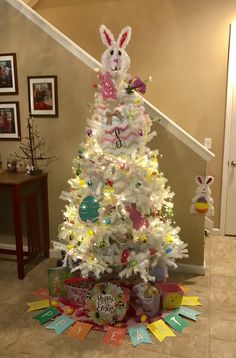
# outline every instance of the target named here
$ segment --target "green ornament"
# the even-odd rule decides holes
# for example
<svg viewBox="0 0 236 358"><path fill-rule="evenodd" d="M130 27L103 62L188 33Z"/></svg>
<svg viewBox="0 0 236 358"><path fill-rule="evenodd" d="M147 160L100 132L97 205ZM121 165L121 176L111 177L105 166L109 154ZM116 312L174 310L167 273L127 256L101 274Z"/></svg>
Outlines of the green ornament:
<svg viewBox="0 0 236 358"><path fill-rule="evenodd" d="M97 201L96 197L92 196L87 196L81 203L79 209L79 215L82 221L86 222L88 221L92 221L94 222L98 220L99 214L99 209L100 207L98 202Z"/></svg>
<svg viewBox="0 0 236 358"><path fill-rule="evenodd" d="M137 260L133 259L135 260L133 260L130 262L130 266L133 268L137 266L138 263Z"/></svg>

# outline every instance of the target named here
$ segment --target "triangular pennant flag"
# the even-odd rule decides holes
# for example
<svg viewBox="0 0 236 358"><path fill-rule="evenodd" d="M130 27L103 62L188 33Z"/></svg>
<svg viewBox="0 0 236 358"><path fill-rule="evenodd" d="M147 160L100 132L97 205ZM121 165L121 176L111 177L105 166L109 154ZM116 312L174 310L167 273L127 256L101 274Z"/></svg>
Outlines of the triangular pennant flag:
<svg viewBox="0 0 236 358"><path fill-rule="evenodd" d="M41 325L47 322L56 316L62 313L54 307L50 307L48 308L39 314L33 317L33 319L35 319L39 321Z"/></svg>
<svg viewBox="0 0 236 358"><path fill-rule="evenodd" d="M140 344L141 343L152 343L152 340L145 326L141 325L140 326L130 327L128 327L128 331L132 342L133 346L136 346Z"/></svg>
<svg viewBox="0 0 236 358"><path fill-rule="evenodd" d="M67 334L67 336L73 337L78 339L81 341L83 341L88 334L91 329L94 326L91 324L86 323L82 322L79 322L79 321L72 327L71 327Z"/></svg>
<svg viewBox="0 0 236 358"><path fill-rule="evenodd" d="M163 318L165 322L166 322L173 328L177 331L182 332L182 330L186 327L190 325L187 321L182 318L175 312L169 314Z"/></svg>
<svg viewBox="0 0 236 358"><path fill-rule="evenodd" d="M199 297L197 296L183 296L182 303L180 303L184 306L194 306L201 305L201 303L199 301Z"/></svg>
<svg viewBox="0 0 236 358"><path fill-rule="evenodd" d="M29 305L28 312L29 312L42 309L48 307L49 305L49 300L47 299L45 300L35 301L27 303L28 307Z"/></svg>
<svg viewBox="0 0 236 358"><path fill-rule="evenodd" d="M175 334L165 323L162 319L159 320L154 322L148 325L147 327L160 342L162 342L166 337L171 336L175 336Z"/></svg>
<svg viewBox="0 0 236 358"><path fill-rule="evenodd" d="M75 322L74 320L64 315L61 315L61 316L57 318L47 326L46 327L46 328L55 330L57 334L59 334L61 333Z"/></svg>
<svg viewBox="0 0 236 358"><path fill-rule="evenodd" d="M177 313L190 319L195 321L197 320L196 316L200 315L200 312L197 311L189 308L187 307L181 306L178 311Z"/></svg>
<svg viewBox="0 0 236 358"><path fill-rule="evenodd" d="M32 292L32 296L35 296L41 298L45 298L45 299L49 297L49 293L48 289L40 288L36 290L37 291Z"/></svg>
<svg viewBox="0 0 236 358"><path fill-rule="evenodd" d="M107 329L106 333L103 339L103 342L106 344L112 344L117 346L121 345L126 332L126 328L113 327L109 326Z"/></svg>

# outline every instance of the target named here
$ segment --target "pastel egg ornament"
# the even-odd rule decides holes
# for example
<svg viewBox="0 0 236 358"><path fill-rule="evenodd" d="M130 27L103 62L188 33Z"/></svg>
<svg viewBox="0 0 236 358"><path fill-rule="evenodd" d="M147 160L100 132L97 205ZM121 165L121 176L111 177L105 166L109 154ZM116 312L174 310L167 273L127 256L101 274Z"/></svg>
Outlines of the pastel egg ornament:
<svg viewBox="0 0 236 358"><path fill-rule="evenodd" d="M207 213L209 208L209 207L207 199L203 196L202 196L198 198L195 204L195 208L196 212L203 215Z"/></svg>
<svg viewBox="0 0 236 358"><path fill-rule="evenodd" d="M81 203L79 209L79 213L80 219L84 222L90 221L94 222L98 220L99 214L99 209L100 207L96 197L92 196L87 196Z"/></svg>

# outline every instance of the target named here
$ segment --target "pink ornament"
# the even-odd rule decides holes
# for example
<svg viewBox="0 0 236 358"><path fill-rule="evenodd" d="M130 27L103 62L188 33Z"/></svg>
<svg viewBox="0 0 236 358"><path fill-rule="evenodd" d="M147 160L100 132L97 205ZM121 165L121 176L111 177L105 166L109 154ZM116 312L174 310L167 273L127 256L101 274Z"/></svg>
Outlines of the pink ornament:
<svg viewBox="0 0 236 358"><path fill-rule="evenodd" d="M122 252L121 259L121 263L127 263L128 261L128 259L131 253L130 250L126 249Z"/></svg>
<svg viewBox="0 0 236 358"><path fill-rule="evenodd" d="M135 203L132 203L130 207L128 206L125 207L126 210L129 214L129 216L131 220L133 223L133 228L137 230L139 230L144 226L148 227L149 225L148 219L143 216L142 216L141 212L137 210L136 205Z"/></svg>
<svg viewBox="0 0 236 358"><path fill-rule="evenodd" d="M116 89L112 81L110 72L104 72L106 73L101 73L100 72L99 77L101 84L101 93L103 97L103 99L115 99L117 98L117 94Z"/></svg>

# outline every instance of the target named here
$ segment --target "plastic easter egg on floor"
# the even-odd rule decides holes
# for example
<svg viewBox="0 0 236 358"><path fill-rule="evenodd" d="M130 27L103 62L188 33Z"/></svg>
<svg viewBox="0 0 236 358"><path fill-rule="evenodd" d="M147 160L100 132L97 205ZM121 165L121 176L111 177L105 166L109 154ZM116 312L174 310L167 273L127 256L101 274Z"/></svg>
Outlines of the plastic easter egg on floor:
<svg viewBox="0 0 236 358"><path fill-rule="evenodd" d="M57 307L59 305L59 301L55 299L53 299L50 301L50 305L54 307Z"/></svg>
<svg viewBox="0 0 236 358"><path fill-rule="evenodd" d="M87 196L81 203L79 209L79 215L82 221L86 222L88 221L92 221L94 222L98 220L99 214L99 209L100 207L96 197L92 196Z"/></svg>
<svg viewBox="0 0 236 358"><path fill-rule="evenodd" d="M66 312L68 315L72 315L74 312L74 308L72 307L68 307L66 308Z"/></svg>

